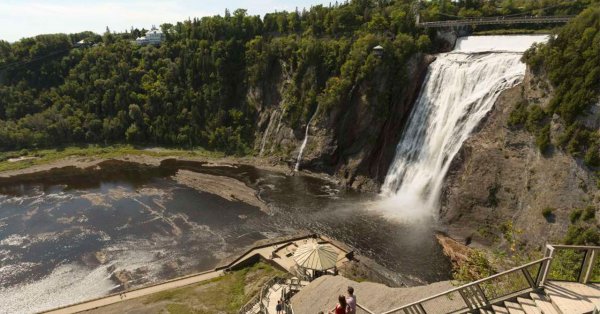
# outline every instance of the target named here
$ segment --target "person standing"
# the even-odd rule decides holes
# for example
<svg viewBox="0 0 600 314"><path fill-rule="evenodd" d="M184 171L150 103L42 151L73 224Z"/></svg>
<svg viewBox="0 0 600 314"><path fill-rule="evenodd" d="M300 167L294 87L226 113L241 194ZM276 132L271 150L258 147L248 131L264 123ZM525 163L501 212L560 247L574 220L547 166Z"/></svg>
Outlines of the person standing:
<svg viewBox="0 0 600 314"><path fill-rule="evenodd" d="M338 298L338 303L335 308L331 311L328 313L333 314L346 314L347 309L346 298L342 295L341 294Z"/></svg>
<svg viewBox="0 0 600 314"><path fill-rule="evenodd" d="M283 309L281 301L282 300L278 300L278 302L276 306L276 313L279 314L283 314Z"/></svg>
<svg viewBox="0 0 600 314"><path fill-rule="evenodd" d="M350 314L356 314L356 297L354 294L354 290L352 286L348 286L347 291L348 295L345 299L347 304L347 313Z"/></svg>

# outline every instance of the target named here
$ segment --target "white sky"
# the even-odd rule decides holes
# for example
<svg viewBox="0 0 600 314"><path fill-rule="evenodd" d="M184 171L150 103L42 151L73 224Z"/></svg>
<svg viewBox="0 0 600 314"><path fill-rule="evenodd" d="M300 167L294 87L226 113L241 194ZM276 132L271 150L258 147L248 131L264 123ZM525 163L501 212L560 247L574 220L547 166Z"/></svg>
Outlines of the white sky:
<svg viewBox="0 0 600 314"><path fill-rule="evenodd" d="M96 0L53 0L49 1L37 0L0 0L0 39L13 42L21 38L50 33L74 33L88 30L103 34L107 25L111 30L118 31L130 30L130 26L149 29L152 24L159 25L166 22L172 23L190 18L218 14L222 15L227 7L232 12L238 8L247 9L249 14L262 16L269 12L307 8L316 4L328 5L331 1L327 0L233 0L155 0L151 1L135 0L110 0L106 1Z"/></svg>

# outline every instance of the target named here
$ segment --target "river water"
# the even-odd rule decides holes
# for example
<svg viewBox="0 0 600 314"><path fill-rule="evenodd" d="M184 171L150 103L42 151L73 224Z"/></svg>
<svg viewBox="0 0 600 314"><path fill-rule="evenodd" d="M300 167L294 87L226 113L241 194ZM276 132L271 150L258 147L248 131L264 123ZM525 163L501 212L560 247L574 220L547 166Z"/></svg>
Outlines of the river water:
<svg viewBox="0 0 600 314"><path fill-rule="evenodd" d="M392 222L373 212L363 210L376 196L341 190L332 182L302 175L289 176L248 166L214 166L198 162L165 162L159 167L142 166L134 163L109 161L85 170L70 168L19 178L0 186L0 313L29 313L97 297L117 291L121 288L110 276L116 271L128 270L134 279L134 285L141 285L212 268L222 259L258 240L294 234L301 230L319 232L352 245L361 253L392 269L388 275L395 281L433 281L449 278L449 266L433 237L433 229ZM259 197L269 204L270 209L268 213L248 204L200 191L178 183L172 176L180 169L200 173L234 178L259 191Z"/></svg>

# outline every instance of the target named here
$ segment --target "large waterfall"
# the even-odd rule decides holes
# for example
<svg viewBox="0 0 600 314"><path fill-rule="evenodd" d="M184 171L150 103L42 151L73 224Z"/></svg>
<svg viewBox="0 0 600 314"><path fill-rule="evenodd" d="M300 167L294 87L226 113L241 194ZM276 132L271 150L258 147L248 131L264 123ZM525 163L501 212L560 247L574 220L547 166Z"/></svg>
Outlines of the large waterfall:
<svg viewBox="0 0 600 314"><path fill-rule="evenodd" d="M546 36L473 36L459 39L454 50L449 53L440 54L430 66L420 93L396 150L396 154L382 187L382 195L385 199L379 204L382 208L406 218L435 216L439 206L440 195L444 178L453 159L466 139L486 114L491 110L501 91L514 86L522 81L525 71L525 66L520 60L523 52L535 42L544 41Z"/></svg>

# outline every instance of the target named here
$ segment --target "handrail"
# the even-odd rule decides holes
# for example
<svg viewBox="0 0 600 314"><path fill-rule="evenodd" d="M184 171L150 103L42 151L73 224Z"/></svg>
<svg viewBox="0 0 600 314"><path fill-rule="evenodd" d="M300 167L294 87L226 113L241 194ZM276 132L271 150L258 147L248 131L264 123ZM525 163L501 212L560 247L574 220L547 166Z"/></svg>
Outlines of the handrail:
<svg viewBox="0 0 600 314"><path fill-rule="evenodd" d="M544 286L551 269L556 250L568 249L575 250L585 250L586 252L583 258L582 265L578 278L579 282L585 283L589 280L597 255L600 250L600 246L570 245L559 245L547 244L543 258L522 265L493 275L437 294L382 313L389 314L404 310L416 310L426 313L422 303L447 295L458 292L461 296L465 303L466 308L463 310L473 310L481 307L482 305L473 304L464 294L469 288L478 290L487 305L507 297L507 295L488 300L486 294L481 288L480 284L485 283L500 277L520 271L522 271L526 279L529 284L529 288L521 289L517 291L512 291L512 294L519 292L525 291L525 289L536 289ZM540 267L536 278L532 278L527 268L539 264ZM370 313L374 313L368 310L361 306L361 307Z"/></svg>
<svg viewBox="0 0 600 314"><path fill-rule="evenodd" d="M546 246L549 246L556 249L596 249L600 249L600 247L596 246L577 245L559 245L549 244Z"/></svg>
<svg viewBox="0 0 600 314"><path fill-rule="evenodd" d="M360 305L362 304L356 303L356 306L364 311L365 311L370 314L376 314L375 312L370 310L364 306Z"/></svg>
<svg viewBox="0 0 600 314"><path fill-rule="evenodd" d="M478 285L479 284L502 276L508 274L516 272L526 268L530 266L544 262L553 259L550 257L544 257L544 258L516 267L476 281L454 288L420 300L385 312L382 314L390 314L415 305L452 293L457 292L465 288Z"/></svg>

